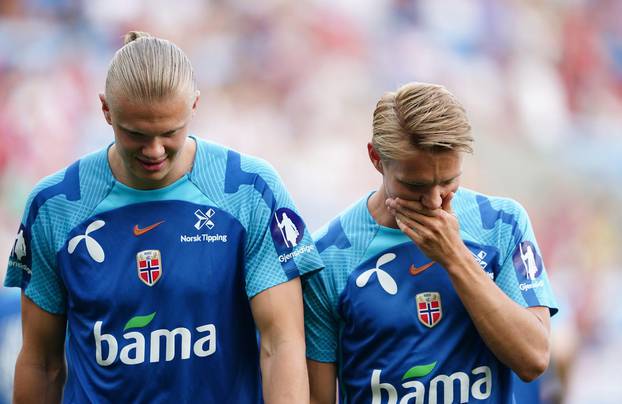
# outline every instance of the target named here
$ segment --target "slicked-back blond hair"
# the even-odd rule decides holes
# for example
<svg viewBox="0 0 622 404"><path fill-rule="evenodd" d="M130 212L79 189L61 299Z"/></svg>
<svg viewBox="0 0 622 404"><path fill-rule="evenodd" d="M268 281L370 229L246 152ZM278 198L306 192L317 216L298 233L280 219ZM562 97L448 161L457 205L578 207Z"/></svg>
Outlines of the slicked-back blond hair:
<svg viewBox="0 0 622 404"><path fill-rule="evenodd" d="M401 86L397 91L385 93L378 102L373 117L373 131L372 144L383 160L399 160L408 157L409 152L415 149L435 151L452 150L471 153L473 139L471 135L471 127L463 107L453 95L441 85L413 82Z"/></svg>
<svg viewBox="0 0 622 404"><path fill-rule="evenodd" d="M109 66L106 81L105 93L107 100L116 95L121 95L137 102L145 102L158 101L168 96L188 91L189 98L195 95L196 87L192 65L183 51L170 41L154 37L147 33L138 31L131 31L124 36L124 46L116 52Z"/></svg>

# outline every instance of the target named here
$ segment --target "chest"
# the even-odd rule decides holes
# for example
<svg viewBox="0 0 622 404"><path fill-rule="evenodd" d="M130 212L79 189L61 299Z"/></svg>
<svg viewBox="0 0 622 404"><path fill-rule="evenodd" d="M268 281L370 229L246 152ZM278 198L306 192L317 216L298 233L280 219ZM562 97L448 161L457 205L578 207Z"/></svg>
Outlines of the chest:
<svg viewBox="0 0 622 404"><path fill-rule="evenodd" d="M148 302L183 306L207 300L227 290L242 290L243 276L243 251L244 229L234 218L216 207L179 201L169 201L135 204L112 210L92 217L73 230L67 240L67 244L58 252L59 274L67 290L69 308L97 313L114 307L119 310L134 308Z"/></svg>
<svg viewBox="0 0 622 404"><path fill-rule="evenodd" d="M359 265L350 275L339 305L340 315L343 320L345 335L358 339L374 338L385 339L399 339L403 334L409 339L427 336L452 329L470 327L468 314L454 288L446 271L440 264L430 260L412 243L404 243L382 251ZM470 242L468 246L472 252L474 260L479 262L482 268L493 280L498 271L497 254L494 250Z"/></svg>

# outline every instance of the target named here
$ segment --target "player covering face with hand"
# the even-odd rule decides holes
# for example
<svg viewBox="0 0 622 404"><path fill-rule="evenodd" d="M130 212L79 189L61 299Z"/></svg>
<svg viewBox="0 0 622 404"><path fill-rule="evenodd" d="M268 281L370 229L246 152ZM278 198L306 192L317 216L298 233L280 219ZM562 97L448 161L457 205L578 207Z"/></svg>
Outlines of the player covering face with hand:
<svg viewBox="0 0 622 404"><path fill-rule="evenodd" d="M512 370L524 380L533 380L545 370L549 361L549 320L557 308L534 234L525 210L514 200L489 196L460 187L464 154L472 151L471 129L464 110L455 97L442 86L423 83L409 83L381 97L374 112L372 141L367 145L370 161L382 177L382 182L376 191L366 195L316 233L316 244L327 267L304 285L307 353L312 403L334 403L337 387L341 403L432 403L477 402L512 403Z"/></svg>
<svg viewBox="0 0 622 404"><path fill-rule="evenodd" d="M130 32L110 64L104 93L99 96L104 117L114 132L113 144L42 180L30 195L10 260L5 285L22 288L23 345L15 369L15 402L96 402L133 403L142 402L277 403L307 402L309 394L304 349L303 305L299 277L323 266L307 230L275 170L266 162L188 135L189 125L200 101L192 67L186 55L173 43L138 32ZM289 217L289 239L281 234L279 216Z"/></svg>

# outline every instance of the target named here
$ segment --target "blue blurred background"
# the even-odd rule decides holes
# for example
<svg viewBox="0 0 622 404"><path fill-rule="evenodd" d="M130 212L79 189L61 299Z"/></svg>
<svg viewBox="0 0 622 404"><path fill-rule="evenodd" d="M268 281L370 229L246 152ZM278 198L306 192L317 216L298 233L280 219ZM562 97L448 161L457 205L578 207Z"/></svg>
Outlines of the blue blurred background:
<svg viewBox="0 0 622 404"><path fill-rule="evenodd" d="M619 213L622 197L622 2L618 0L340 0L261 0L175 0L0 0L0 247L8 258L28 193L38 179L111 142L112 133L102 116L97 95L102 92L108 64L127 30L142 30L171 40L185 50L194 64L202 96L193 127L194 134L267 159L278 169L312 231L381 181L367 160L365 146L371 135L371 116L377 99L384 92L412 80L442 83L462 100L471 119L476 139L476 151L466 162L464 185L486 193L510 196L521 202L530 214L561 309L553 323L553 361L550 371L541 381L541 394L549 402L580 403L617 403L622 395L622 360L622 217ZM14 362L21 343L18 291L0 288L0 402L9 401ZM4 279L5 265L0 265L0 278Z"/></svg>

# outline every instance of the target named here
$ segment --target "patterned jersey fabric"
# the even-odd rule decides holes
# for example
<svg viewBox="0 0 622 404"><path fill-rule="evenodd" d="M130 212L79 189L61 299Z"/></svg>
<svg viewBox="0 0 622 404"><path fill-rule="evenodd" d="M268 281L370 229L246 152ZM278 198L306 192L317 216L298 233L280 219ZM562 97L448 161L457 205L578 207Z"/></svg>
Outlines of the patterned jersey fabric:
<svg viewBox="0 0 622 404"><path fill-rule="evenodd" d="M193 169L171 185L157 190L134 190L115 180L109 167L106 150L86 156L66 169L43 180L30 196L10 260L5 285L20 287L33 302L48 312L67 315L68 323L66 353L68 375L63 402L210 402L255 403L262 402L257 337L249 302L252 297L266 289L323 267L309 233L275 171L265 162L195 138L197 148Z"/></svg>
<svg viewBox="0 0 622 404"><path fill-rule="evenodd" d="M340 403L458 403L475 402L512 403L512 371L499 362L481 339L453 286L445 269L425 256L415 244L399 230L377 225L367 209L368 194L316 233L316 243L326 267L305 284L305 316L307 339L307 356L312 360L337 363ZM461 188L451 202L459 220L462 239L482 269L508 296L522 306L548 306L554 314L557 308L530 222L524 209L513 200L490 197Z"/></svg>

